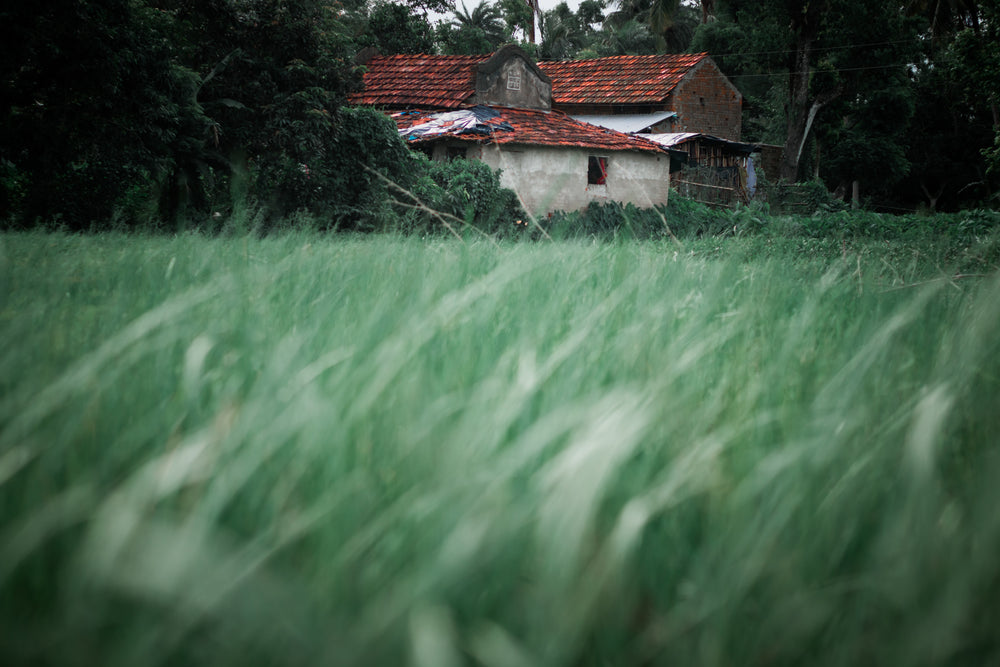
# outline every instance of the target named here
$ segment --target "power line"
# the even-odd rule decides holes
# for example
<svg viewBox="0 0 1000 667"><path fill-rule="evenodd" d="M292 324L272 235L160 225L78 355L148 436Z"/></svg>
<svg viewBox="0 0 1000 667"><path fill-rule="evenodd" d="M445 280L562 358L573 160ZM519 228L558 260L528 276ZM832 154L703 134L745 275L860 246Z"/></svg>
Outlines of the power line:
<svg viewBox="0 0 1000 667"><path fill-rule="evenodd" d="M822 47L812 50L816 52L867 48L871 47L907 43L912 43L913 39L904 39L902 40L895 40L838 46ZM782 50L751 52L737 52L718 54L710 53L710 57L747 56L772 55L784 55L797 52L793 49Z"/></svg>
<svg viewBox="0 0 1000 667"><path fill-rule="evenodd" d="M892 69L902 67L909 67L911 63L871 66L856 67L848 68L827 69L821 70L825 72L844 72L873 70ZM774 72L754 74L732 74L733 78L759 78L779 76L788 76L791 72L785 71L783 72Z"/></svg>

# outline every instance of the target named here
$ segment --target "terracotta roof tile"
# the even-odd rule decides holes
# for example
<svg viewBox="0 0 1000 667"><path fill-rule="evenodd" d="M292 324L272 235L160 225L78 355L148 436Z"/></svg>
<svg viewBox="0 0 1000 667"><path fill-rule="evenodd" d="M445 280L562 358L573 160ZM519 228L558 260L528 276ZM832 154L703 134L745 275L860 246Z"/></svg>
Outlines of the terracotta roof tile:
<svg viewBox="0 0 1000 667"><path fill-rule="evenodd" d="M663 101L686 74L708 55L703 53L641 56L615 56L596 59L538 62L538 67L552 79L552 95L554 104L654 103ZM377 106L452 109L466 105L475 92L476 65L488 60L491 54L479 55L411 55L377 56L370 61L364 77L364 90L349 97L351 103Z"/></svg>
<svg viewBox="0 0 1000 667"><path fill-rule="evenodd" d="M406 106L450 109L462 106L475 93L475 66L489 58L490 54L470 56L412 55L377 56L368 63L368 70L364 75L364 90L349 96L350 103L377 106Z"/></svg>
<svg viewBox="0 0 1000 667"><path fill-rule="evenodd" d="M707 57L707 53L637 56L616 56L585 60L550 61L538 63L539 68L553 80L552 95L555 104L589 104L612 103L619 104L660 102L666 99L672 90L691 69Z"/></svg>
<svg viewBox="0 0 1000 667"><path fill-rule="evenodd" d="M473 110L492 110L496 115L491 118L478 120L473 128L466 123L455 123L448 121L438 132L428 135L408 135L405 131L426 123L441 114L427 111L408 111L392 114L403 137L410 143L420 143L435 140L445 136L460 140L481 143L512 144L577 147L601 150L621 151L625 150L662 153L667 150L656 143L640 137L622 133L577 121L560 112L546 112L530 110L479 106Z"/></svg>

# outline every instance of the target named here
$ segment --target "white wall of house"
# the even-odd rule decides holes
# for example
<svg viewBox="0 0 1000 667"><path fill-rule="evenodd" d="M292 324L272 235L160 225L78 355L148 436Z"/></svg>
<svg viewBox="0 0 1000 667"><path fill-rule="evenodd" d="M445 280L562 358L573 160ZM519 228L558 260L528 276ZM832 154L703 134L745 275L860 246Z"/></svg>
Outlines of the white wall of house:
<svg viewBox="0 0 1000 667"><path fill-rule="evenodd" d="M592 201L615 201L634 204L643 208L667 203L670 181L670 155L630 151L606 151L569 147L555 147L507 144L502 146L494 145L471 145L467 155L470 159L480 159L495 169L501 169L501 183L518 193L528 211L535 215L544 215L554 210L572 211L584 208ZM605 184L588 184L588 160L590 156L607 158L607 175Z"/></svg>

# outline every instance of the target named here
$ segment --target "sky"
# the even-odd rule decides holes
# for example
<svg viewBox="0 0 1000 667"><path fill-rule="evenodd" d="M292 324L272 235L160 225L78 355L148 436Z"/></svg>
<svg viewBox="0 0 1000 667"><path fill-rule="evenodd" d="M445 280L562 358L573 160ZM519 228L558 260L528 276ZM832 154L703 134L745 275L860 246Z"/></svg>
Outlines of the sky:
<svg viewBox="0 0 1000 667"><path fill-rule="evenodd" d="M553 9L562 0L540 0L539 4L542 11L547 11ZM581 0L565 0L568 6L575 12Z"/></svg>

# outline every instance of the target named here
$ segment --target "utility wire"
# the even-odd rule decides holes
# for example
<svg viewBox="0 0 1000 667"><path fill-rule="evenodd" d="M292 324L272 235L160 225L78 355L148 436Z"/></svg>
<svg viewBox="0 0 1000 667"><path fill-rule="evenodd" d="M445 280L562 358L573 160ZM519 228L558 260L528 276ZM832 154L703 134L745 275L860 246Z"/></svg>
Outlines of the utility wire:
<svg viewBox="0 0 1000 667"><path fill-rule="evenodd" d="M815 52L868 48L871 47L907 43L911 43L915 40L909 39L903 40L896 40L847 45L824 47L820 47L812 50ZM793 49L782 50L751 52L737 52L718 54L710 53L710 57L745 56L774 55L785 55L797 52Z"/></svg>
<svg viewBox="0 0 1000 667"><path fill-rule="evenodd" d="M825 72L844 72L874 70L891 69L902 67L908 67L912 63L903 63L899 64L872 66L855 67L849 68L827 69L821 70ZM777 76L781 77L788 76L791 72L785 71L783 72L775 72L752 74L733 74L732 78L758 78L773 77Z"/></svg>

